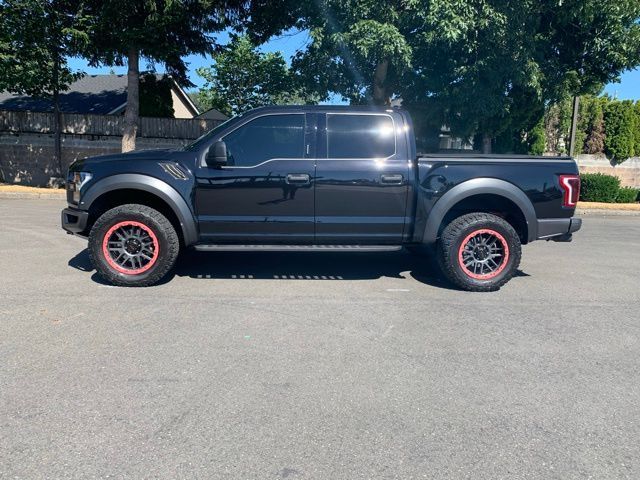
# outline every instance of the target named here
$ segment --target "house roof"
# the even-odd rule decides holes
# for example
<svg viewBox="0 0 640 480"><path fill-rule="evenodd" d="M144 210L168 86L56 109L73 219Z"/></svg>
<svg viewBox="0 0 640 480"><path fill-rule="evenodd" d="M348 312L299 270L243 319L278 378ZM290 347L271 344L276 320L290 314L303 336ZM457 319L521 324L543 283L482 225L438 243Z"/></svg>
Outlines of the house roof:
<svg viewBox="0 0 640 480"><path fill-rule="evenodd" d="M127 94L127 75L110 74L108 75L86 75L71 84L68 90L60 94L60 110L64 113L95 114L99 115L116 114L122 113L126 104ZM13 94L6 92L0 92L0 110L49 112L53 111L53 104L52 99ZM173 88L187 105L194 115L198 115L198 110L181 88L173 81Z"/></svg>
<svg viewBox="0 0 640 480"><path fill-rule="evenodd" d="M127 75L86 75L71 84L69 90L60 93L60 111L67 113L96 114L109 114L126 102ZM2 92L0 96L0 109L4 110L48 112L53 111L53 101L49 98L41 98Z"/></svg>
<svg viewBox="0 0 640 480"><path fill-rule="evenodd" d="M215 120L220 120L224 121L228 119L229 117L224 114L216 109L213 108L199 114L196 118L208 119Z"/></svg>

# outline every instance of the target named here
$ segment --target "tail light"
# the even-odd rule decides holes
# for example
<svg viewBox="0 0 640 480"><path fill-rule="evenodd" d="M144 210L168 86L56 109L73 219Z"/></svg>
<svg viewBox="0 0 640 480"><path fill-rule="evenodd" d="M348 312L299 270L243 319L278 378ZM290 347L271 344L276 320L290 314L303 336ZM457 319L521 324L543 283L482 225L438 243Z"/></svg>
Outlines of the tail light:
<svg viewBox="0 0 640 480"><path fill-rule="evenodd" d="M560 186L563 192L563 206L572 208L576 206L579 198L580 188L580 179L579 175L560 175L559 178Z"/></svg>

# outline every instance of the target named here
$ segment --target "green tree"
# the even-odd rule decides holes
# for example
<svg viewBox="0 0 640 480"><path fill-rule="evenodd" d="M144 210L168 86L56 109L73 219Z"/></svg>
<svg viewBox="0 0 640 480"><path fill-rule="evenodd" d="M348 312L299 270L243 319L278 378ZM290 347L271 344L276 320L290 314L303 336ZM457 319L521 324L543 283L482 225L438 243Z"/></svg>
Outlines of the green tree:
<svg viewBox="0 0 640 480"><path fill-rule="evenodd" d="M528 132L526 137L527 147L527 153L533 155L542 155L545 151L545 147L544 122L541 120Z"/></svg>
<svg viewBox="0 0 640 480"><path fill-rule="evenodd" d="M634 113L634 104L630 101L612 101L607 104L604 114L604 121L606 137L604 141L605 153L611 158L614 163L621 163L635 154L635 141L634 126L635 122Z"/></svg>
<svg viewBox="0 0 640 480"><path fill-rule="evenodd" d="M593 154L604 153L605 130L604 121L604 109L611 100L607 97L600 97L592 95L585 95L580 97L579 108L578 126L576 134L576 154L584 153ZM567 96L558 102L549 104L545 111L544 121L547 150L557 153L566 153L569 141L572 111L572 98Z"/></svg>
<svg viewBox="0 0 640 480"><path fill-rule="evenodd" d="M82 52L89 40L87 32L89 17L81 1L67 0L5 0L0 3L0 91L8 91L13 93L48 97L52 99L54 115L54 153L58 176L62 176L60 111L59 94L68 89L70 83L80 76L81 72L72 71L67 64L67 58Z"/></svg>
<svg viewBox="0 0 640 480"><path fill-rule="evenodd" d="M635 120L634 125L634 156L640 156L640 101L636 101L633 111Z"/></svg>
<svg viewBox="0 0 640 480"><path fill-rule="evenodd" d="M253 108L273 104L284 104L317 103L317 98L304 90L295 74L291 70L280 52L266 53L260 52L247 36L234 36L229 44L213 55L214 64L210 67L198 68L197 73L206 80L205 86L198 93L198 102L206 108L215 108L229 116L236 115Z"/></svg>
<svg viewBox="0 0 640 480"><path fill-rule="evenodd" d="M604 112L603 107L607 101L607 98L594 97L589 98L589 106L587 115L586 136L584 143L583 153L594 154L604 153L605 128L604 123Z"/></svg>
<svg viewBox="0 0 640 480"><path fill-rule="evenodd" d="M572 98L566 95L564 98L557 102L548 105L544 115L545 135L545 141L548 151L558 154L564 154L568 153L571 120L572 114Z"/></svg>
<svg viewBox="0 0 640 480"><path fill-rule="evenodd" d="M140 116L147 117L163 117L174 118L174 113L173 104L171 91L172 87L172 79L166 76L159 77L152 72L147 74L142 74L140 78Z"/></svg>
<svg viewBox="0 0 640 480"><path fill-rule="evenodd" d="M141 59L147 60L151 65L162 64L169 75L183 86L192 86L187 76L187 66L183 57L192 54L209 54L214 52L216 41L210 34L223 30L235 16L243 15L245 2L206 0L88 0L97 20L93 26L92 47L89 57L91 64L118 65L128 65L127 103L122 144L123 151L134 150L139 116L139 64Z"/></svg>
<svg viewBox="0 0 640 480"><path fill-rule="evenodd" d="M374 2L367 0L319 0L315 2L307 2L310 6L303 13L303 24L310 32L311 42L307 50L299 53L293 61L293 68L300 72L320 97L325 98L331 93L336 93L354 103L365 103L388 104L392 96L400 92L400 75L411 67L412 50L410 43L411 32L421 21L426 21L426 10L420 7L416 1L400 2L389 0Z"/></svg>

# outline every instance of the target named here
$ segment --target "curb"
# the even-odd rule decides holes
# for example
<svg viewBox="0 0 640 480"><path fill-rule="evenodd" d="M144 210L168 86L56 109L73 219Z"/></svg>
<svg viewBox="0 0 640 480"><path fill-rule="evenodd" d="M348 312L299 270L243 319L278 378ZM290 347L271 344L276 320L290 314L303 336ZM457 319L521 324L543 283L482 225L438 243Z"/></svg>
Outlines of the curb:
<svg viewBox="0 0 640 480"><path fill-rule="evenodd" d="M62 191L62 193L45 193L23 192L4 192L0 191L0 199L53 199L66 200L65 191Z"/></svg>
<svg viewBox="0 0 640 480"><path fill-rule="evenodd" d="M640 210L630 210L610 209L584 208L577 208L575 214L578 216L589 216L593 215L606 216L640 216Z"/></svg>

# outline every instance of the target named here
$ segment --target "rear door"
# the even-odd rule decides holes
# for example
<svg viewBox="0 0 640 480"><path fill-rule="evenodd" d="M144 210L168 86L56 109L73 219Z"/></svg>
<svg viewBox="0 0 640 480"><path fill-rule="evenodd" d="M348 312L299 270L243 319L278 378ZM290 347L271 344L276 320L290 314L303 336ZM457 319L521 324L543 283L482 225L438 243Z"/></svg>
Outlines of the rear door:
<svg viewBox="0 0 640 480"><path fill-rule="evenodd" d="M321 133L319 138L316 171L315 209L316 213L316 243L349 244L398 244L402 242L407 203L409 168L406 143L401 116L393 113L355 113L331 112L320 117Z"/></svg>

